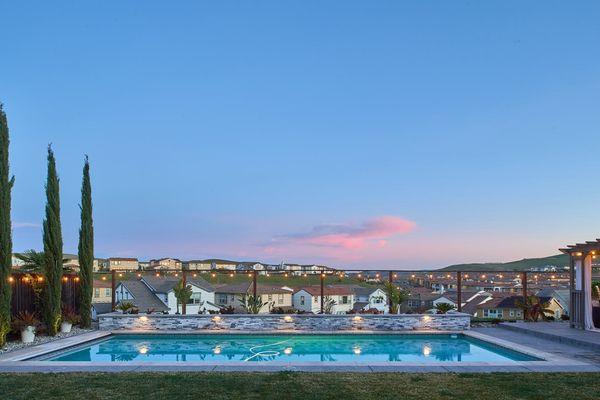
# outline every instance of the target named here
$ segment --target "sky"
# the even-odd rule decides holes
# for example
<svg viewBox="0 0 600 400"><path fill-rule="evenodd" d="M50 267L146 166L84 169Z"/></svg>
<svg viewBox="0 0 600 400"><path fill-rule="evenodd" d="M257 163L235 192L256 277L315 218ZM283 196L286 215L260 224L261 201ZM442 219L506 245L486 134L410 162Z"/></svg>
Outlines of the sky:
<svg viewBox="0 0 600 400"><path fill-rule="evenodd" d="M41 247L47 145L52 144L61 181L61 211L65 252L76 253L83 155L89 155L92 175L96 256L171 257L183 259L219 258L269 262L319 263L337 267L428 268L463 262L496 262L556 254L562 245L599 238L600 204L598 180L600 136L600 2L504 1L246 1L212 2L185 1L43 2L2 2L0 9L0 98L9 119L11 172L15 175L12 210L14 251Z"/></svg>

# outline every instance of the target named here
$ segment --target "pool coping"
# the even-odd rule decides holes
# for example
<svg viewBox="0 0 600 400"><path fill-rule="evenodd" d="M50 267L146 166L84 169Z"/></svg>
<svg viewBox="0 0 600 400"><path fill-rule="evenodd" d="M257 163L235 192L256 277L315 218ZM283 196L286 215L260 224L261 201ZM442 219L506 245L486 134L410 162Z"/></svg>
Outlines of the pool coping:
<svg viewBox="0 0 600 400"><path fill-rule="evenodd" d="M397 331L387 332L373 331L303 332L302 334L314 335L318 334L357 335L371 334L376 335L424 335L460 334L541 359L540 361L494 362L433 362L425 364L421 363L373 362L365 363L330 363L253 362L250 366L248 363L162 362L128 362L123 364L107 362L68 362L33 360L32 359L114 335L131 334L199 334L198 331L95 331L18 350L0 355L0 372L16 372L20 373L43 372L190 372L267 372L288 371L311 372L380 372L431 373L465 372L480 373L503 372L600 372L599 366L541 351L509 341L493 337L479 332L465 331ZM300 334L296 332L259 332L219 331L204 334L232 334L239 335L258 334Z"/></svg>

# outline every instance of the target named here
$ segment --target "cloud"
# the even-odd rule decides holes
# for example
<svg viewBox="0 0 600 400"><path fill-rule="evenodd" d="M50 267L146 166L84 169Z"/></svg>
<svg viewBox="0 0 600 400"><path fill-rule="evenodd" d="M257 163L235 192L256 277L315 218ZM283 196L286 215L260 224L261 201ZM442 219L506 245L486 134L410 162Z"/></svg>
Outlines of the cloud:
<svg viewBox="0 0 600 400"><path fill-rule="evenodd" d="M12 227L13 229L26 228L39 228L42 226L41 225L37 223L23 222L14 222L12 223Z"/></svg>
<svg viewBox="0 0 600 400"><path fill-rule="evenodd" d="M415 229L416 225L413 221L394 216L380 216L363 222L357 225L349 224L328 224L315 226L312 230L306 233L289 234L276 237L270 247L277 244L281 245L292 244L336 248L350 250L362 249L371 245L381 248L387 245L388 239L396 235L408 233Z"/></svg>

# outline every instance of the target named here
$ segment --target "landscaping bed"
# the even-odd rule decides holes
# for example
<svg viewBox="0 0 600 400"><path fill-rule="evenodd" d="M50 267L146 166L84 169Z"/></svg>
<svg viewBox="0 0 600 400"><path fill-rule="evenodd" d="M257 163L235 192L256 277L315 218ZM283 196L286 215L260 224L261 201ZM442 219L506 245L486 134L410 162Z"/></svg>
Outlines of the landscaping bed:
<svg viewBox="0 0 600 400"><path fill-rule="evenodd" d="M49 342L73 336L81 334L92 331L94 329L84 329L77 327L72 327L72 330L68 333L58 333L54 336L41 335L37 335L32 343L22 343L18 335L13 335L11 338L15 340L9 340L5 346L0 349L0 354L1 354L40 344Z"/></svg>

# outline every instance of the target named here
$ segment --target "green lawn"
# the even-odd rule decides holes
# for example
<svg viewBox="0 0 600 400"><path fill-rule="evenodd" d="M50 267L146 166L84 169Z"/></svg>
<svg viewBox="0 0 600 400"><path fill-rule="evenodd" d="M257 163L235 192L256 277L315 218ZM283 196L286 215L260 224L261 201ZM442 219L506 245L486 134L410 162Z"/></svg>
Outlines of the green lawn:
<svg viewBox="0 0 600 400"><path fill-rule="evenodd" d="M345 400L390 399L421 399L425 400L448 399L490 399L497 400L510 399L569 400L600 399L600 374L589 373L571 374L548 373L542 374L402 374L380 373L374 374L332 373L283 373L123 373L113 374L91 373L65 374L0 374L0 398L5 399L186 399L274 399L283 400L306 399L341 399Z"/></svg>

